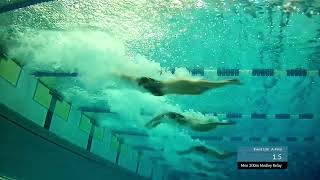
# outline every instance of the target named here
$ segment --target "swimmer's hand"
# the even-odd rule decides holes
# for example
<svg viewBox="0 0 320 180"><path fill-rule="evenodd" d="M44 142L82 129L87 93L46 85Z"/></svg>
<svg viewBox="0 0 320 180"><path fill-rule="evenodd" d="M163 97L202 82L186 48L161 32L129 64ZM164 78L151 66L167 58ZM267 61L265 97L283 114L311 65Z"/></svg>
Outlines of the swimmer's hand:
<svg viewBox="0 0 320 180"><path fill-rule="evenodd" d="M232 125L237 123L235 121L227 120L220 120L222 121L217 121L216 124L219 125Z"/></svg>
<svg viewBox="0 0 320 180"><path fill-rule="evenodd" d="M155 128L157 126L161 123L160 120L151 120L151 121L145 124L145 127L149 129Z"/></svg>
<svg viewBox="0 0 320 180"><path fill-rule="evenodd" d="M121 77L119 78L125 81L131 82L135 82L136 80L136 78L135 77L123 74L117 73L118 74L114 74L119 77Z"/></svg>
<svg viewBox="0 0 320 180"><path fill-rule="evenodd" d="M239 79L229 79L231 80L227 80L227 82L232 84L239 85L243 85L243 83L241 83Z"/></svg>
<svg viewBox="0 0 320 180"><path fill-rule="evenodd" d="M147 128L150 129L154 127L154 123L152 121L145 124L146 129Z"/></svg>

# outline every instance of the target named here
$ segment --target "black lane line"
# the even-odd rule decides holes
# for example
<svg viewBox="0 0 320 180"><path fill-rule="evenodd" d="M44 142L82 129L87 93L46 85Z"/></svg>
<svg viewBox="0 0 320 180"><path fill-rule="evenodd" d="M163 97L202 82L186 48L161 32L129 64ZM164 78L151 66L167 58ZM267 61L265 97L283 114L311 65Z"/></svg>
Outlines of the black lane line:
<svg viewBox="0 0 320 180"><path fill-rule="evenodd" d="M54 112L55 107L58 99L56 98L58 97L53 96L52 97L49 108L46 115L44 126L45 129L50 130L50 128Z"/></svg>
<svg viewBox="0 0 320 180"><path fill-rule="evenodd" d="M117 166L118 165L121 151L122 147L122 142L119 142L119 145L117 150L116 161Z"/></svg>
<svg viewBox="0 0 320 180"><path fill-rule="evenodd" d="M95 126L93 125L91 125L90 135L89 136L86 149L87 151L91 151L91 150L93 139L94 134L95 130Z"/></svg>
<svg viewBox="0 0 320 180"><path fill-rule="evenodd" d="M139 151L138 155L138 159L136 167L135 173L138 173L140 167L141 159L141 154Z"/></svg>

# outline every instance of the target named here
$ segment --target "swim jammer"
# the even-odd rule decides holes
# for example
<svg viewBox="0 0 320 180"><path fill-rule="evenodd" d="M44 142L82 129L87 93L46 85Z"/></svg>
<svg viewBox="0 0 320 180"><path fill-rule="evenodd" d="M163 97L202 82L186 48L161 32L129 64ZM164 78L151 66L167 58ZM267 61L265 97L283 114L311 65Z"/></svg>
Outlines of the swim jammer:
<svg viewBox="0 0 320 180"><path fill-rule="evenodd" d="M138 85L141 86L152 94L156 96L163 96L164 94L163 90L162 92L163 87L163 83L162 82L151 78L145 77L140 77L142 78L138 78L137 81Z"/></svg>
<svg viewBox="0 0 320 180"><path fill-rule="evenodd" d="M201 152L202 153L207 154L209 150L207 150L209 149L204 146L195 146L194 148L197 152Z"/></svg>
<svg viewBox="0 0 320 180"><path fill-rule="evenodd" d="M167 112L167 116L172 119L174 119L177 123L182 124L186 124L188 121L187 122L186 117L178 113L173 112L169 112L168 114Z"/></svg>

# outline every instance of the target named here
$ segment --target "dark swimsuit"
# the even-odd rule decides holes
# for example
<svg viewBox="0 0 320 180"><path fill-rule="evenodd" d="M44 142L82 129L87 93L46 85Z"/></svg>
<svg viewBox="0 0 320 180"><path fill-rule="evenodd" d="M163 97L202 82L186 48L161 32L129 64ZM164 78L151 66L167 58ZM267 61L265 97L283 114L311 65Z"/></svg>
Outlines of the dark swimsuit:
<svg viewBox="0 0 320 180"><path fill-rule="evenodd" d="M163 96L164 94L163 90L162 92L163 84L162 82L151 78L145 77L140 77L142 78L138 78L137 81L138 85L143 87L143 88L147 90L152 94L156 96Z"/></svg>
<svg viewBox="0 0 320 180"><path fill-rule="evenodd" d="M188 123L188 121L185 116L182 115L178 113L172 112L170 112L166 114L168 118L169 117L171 119L175 120L178 124L183 125Z"/></svg>
<svg viewBox="0 0 320 180"><path fill-rule="evenodd" d="M197 152L201 152L202 153L207 154L209 150L205 147L203 146L195 146L194 148Z"/></svg>

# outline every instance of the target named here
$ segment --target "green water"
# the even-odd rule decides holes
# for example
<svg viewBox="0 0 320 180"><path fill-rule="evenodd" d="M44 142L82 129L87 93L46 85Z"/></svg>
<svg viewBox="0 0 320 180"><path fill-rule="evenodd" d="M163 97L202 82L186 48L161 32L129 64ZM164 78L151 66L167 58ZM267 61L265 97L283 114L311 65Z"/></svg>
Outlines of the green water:
<svg viewBox="0 0 320 180"><path fill-rule="evenodd" d="M240 87L232 86L208 92L200 96L172 96L168 98L171 104L178 105L185 111L190 109L205 113L240 113L244 115L248 115L237 121L237 125L231 129L223 128L205 133L189 133L190 137L202 137L201 141L205 144L214 147L235 151L241 146L264 145L281 145L289 147L289 151L293 153L308 152L316 152L313 157L289 155L289 169L285 171L240 171L236 169L236 157L215 163L216 159L204 156L203 163L213 162L212 166L220 167L225 179L272 179L299 179L303 178L312 179L318 179L319 175L316 168L319 163L319 142L310 143L306 141L292 142L286 141L287 137L315 137L319 140L319 107L320 97L319 72L315 71L315 75L310 75L310 71L320 70L320 2L316 0L251 1L247 0L233 1L211 0L155 0L149 1L143 0L75 1L60 0L36 5L5 13L0 15L0 24L3 42L10 44L17 43L10 39L10 35L23 35L30 31L55 31L54 37L64 37L63 32L73 32L74 30L97 31L106 33L123 44L126 57L132 57L139 54L149 61L159 63L161 67L176 68L198 68L206 70L216 70L221 68L245 70L260 69L271 69L278 71L300 68L308 71L308 76L294 77L285 76L256 77L244 73L238 77L244 84ZM184 168L181 163L176 163L175 159L173 164L166 163L166 167L171 172L167 179L213 179L217 178L204 170ZM291 119L282 121L273 117L266 120L256 120L249 117L254 113L260 113L271 115L283 113L293 115L309 113L315 116L312 120ZM205 71L203 78L211 80L233 78L212 76ZM257 143L248 139L258 137L266 141ZM302 162L311 163L305 167L291 164L298 164ZM278 143L267 140L274 137L281 139ZM213 137L223 137L226 141L215 141ZM240 141L232 140L232 137L239 137L246 140ZM144 108L154 109L145 104ZM134 102L129 102L130 98L127 103L134 106ZM170 150L167 155L171 158Z"/></svg>

